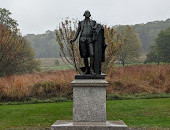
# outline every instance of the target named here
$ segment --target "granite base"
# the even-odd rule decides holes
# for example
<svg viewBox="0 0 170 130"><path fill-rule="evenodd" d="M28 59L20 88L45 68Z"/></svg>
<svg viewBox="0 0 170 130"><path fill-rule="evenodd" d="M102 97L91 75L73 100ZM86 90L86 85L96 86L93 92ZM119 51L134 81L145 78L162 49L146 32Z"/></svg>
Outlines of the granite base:
<svg viewBox="0 0 170 130"><path fill-rule="evenodd" d="M105 122L106 120L106 87L108 84L108 82L106 80L102 79L90 79L82 80L74 79L71 84L73 87L73 121L76 122Z"/></svg>
<svg viewBox="0 0 170 130"><path fill-rule="evenodd" d="M128 130L128 128L126 124L122 121L114 121L98 122L77 122L69 121L59 120L55 122L51 127L52 130Z"/></svg>

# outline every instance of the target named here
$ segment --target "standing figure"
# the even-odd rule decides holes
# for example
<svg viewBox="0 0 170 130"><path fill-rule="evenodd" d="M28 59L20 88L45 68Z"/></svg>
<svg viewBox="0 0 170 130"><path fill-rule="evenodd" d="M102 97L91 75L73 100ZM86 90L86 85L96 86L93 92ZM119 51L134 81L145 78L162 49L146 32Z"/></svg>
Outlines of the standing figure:
<svg viewBox="0 0 170 130"><path fill-rule="evenodd" d="M96 21L90 19L91 14L90 13L87 9L84 14L85 18L84 20L79 22L78 27L78 28L73 39L71 40L70 41L71 44L77 39L80 34L79 43L80 56L84 59L84 61L85 69L83 74L89 74L89 70L88 57L90 57L90 74L95 74L94 69L94 40L93 36L94 30L96 23Z"/></svg>

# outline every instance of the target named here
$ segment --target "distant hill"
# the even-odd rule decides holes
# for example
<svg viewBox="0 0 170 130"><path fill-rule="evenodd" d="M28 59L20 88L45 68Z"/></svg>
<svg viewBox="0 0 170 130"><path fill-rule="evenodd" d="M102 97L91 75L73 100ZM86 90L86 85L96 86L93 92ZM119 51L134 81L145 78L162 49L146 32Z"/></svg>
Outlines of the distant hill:
<svg viewBox="0 0 170 130"><path fill-rule="evenodd" d="M59 56L59 50L58 46L59 47L56 41L56 36L54 31L46 31L46 33L42 34L34 35L36 34L30 34L26 35L26 38L30 43L35 52L35 57L38 58L58 58Z"/></svg>
<svg viewBox="0 0 170 130"><path fill-rule="evenodd" d="M26 35L27 40L28 40L35 51L35 54L36 58L58 58L59 56L59 47L56 41L55 31L46 31L46 33L42 34L34 35L36 34L30 34ZM165 20L167 21L159 21L149 22L145 24L137 24L132 26L136 31L141 39L142 43L142 53L147 53L149 49L151 44L153 43L157 36L160 31L165 29L170 26L170 19Z"/></svg>
<svg viewBox="0 0 170 130"><path fill-rule="evenodd" d="M156 38L160 31L165 29L170 26L170 19L165 20L167 21L157 21L149 22L145 24L137 24L133 26L133 27L139 35L141 39L142 43L142 51L143 53L147 53L149 49L151 44L153 44Z"/></svg>

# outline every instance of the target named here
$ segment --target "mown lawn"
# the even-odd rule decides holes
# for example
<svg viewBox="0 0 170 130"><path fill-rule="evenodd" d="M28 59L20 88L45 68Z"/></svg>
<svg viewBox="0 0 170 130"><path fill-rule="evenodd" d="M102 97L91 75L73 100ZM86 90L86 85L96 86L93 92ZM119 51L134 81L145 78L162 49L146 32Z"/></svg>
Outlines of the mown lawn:
<svg viewBox="0 0 170 130"><path fill-rule="evenodd" d="M61 103L46 103L34 104L12 105L0 105L0 129L8 129L6 128L15 129L23 129L27 128L31 129L36 128L50 128L51 124L52 124L57 120L72 120L72 106L73 106L72 102L63 102ZM170 128L170 98L164 98L160 99L149 99L127 100L121 100L107 101L107 120L123 120L128 126L133 127L139 127Z"/></svg>
<svg viewBox="0 0 170 130"><path fill-rule="evenodd" d="M60 70L71 69L69 68L73 69L73 66L71 65L66 66L68 65L61 65L59 66L42 66L40 67L42 71L51 71Z"/></svg>

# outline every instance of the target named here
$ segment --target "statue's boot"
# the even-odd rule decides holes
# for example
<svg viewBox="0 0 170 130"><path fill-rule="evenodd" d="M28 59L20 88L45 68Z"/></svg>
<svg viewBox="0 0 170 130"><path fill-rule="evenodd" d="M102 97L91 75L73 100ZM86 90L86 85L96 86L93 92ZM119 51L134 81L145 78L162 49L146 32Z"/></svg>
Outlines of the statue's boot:
<svg viewBox="0 0 170 130"><path fill-rule="evenodd" d="M96 74L94 71L94 58L90 58L90 73L92 74Z"/></svg>
<svg viewBox="0 0 170 130"><path fill-rule="evenodd" d="M83 74L88 74L88 60L89 59L85 58L84 59L85 70Z"/></svg>

